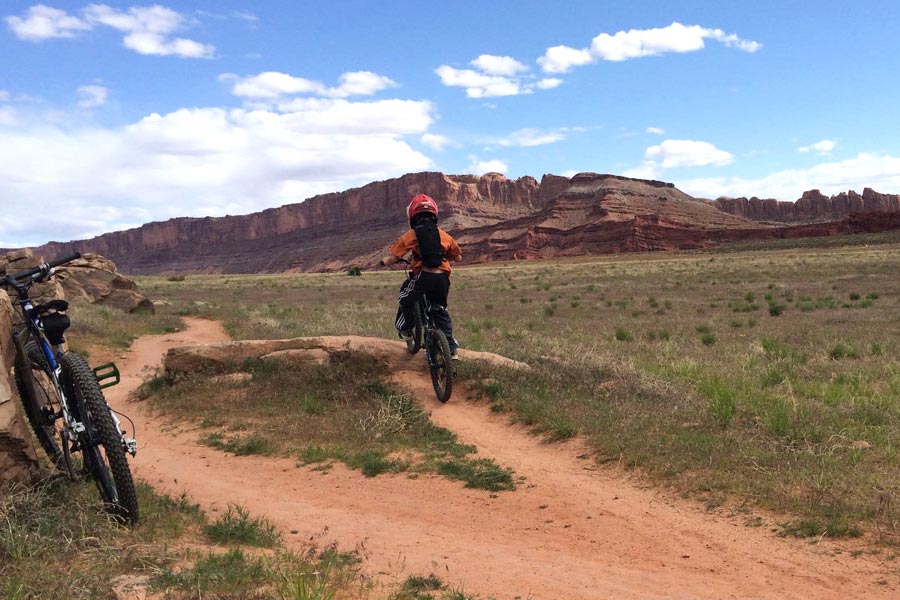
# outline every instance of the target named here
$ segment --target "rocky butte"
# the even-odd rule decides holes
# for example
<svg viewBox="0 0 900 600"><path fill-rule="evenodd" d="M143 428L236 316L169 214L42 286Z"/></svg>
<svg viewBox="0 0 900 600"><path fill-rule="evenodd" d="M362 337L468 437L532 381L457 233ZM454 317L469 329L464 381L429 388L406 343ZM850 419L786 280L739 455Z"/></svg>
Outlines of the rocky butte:
<svg viewBox="0 0 900 600"><path fill-rule="evenodd" d="M669 183L584 172L569 178L545 174L539 182L530 176L512 180L494 172L481 176L421 172L340 192L316 196L298 203L240 216L172 219L84 240L63 243L51 242L34 250L48 258L73 251L93 252L111 259L124 274L226 273L264 273L341 270L351 266L372 267L382 255L387 245L406 228L404 210L411 196L423 192L439 200L442 227L451 232L461 244L465 263L643 251L703 248L742 240L843 234L900 228L900 196L882 194L866 189L861 196L853 192L828 198L813 190L794 203L742 198L710 201L689 196Z"/></svg>

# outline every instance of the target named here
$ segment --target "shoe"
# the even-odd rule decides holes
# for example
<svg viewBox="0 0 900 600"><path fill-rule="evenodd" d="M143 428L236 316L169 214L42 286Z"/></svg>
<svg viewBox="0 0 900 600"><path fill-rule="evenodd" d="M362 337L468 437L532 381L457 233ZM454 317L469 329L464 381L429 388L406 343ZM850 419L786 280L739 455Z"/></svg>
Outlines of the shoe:
<svg viewBox="0 0 900 600"><path fill-rule="evenodd" d="M459 360L460 358L457 350L453 350L451 353L451 359L454 360Z"/></svg>
<svg viewBox="0 0 900 600"><path fill-rule="evenodd" d="M400 330L399 333L400 338L404 340L404 341L408 341L413 339L413 335L412 331L408 330Z"/></svg>

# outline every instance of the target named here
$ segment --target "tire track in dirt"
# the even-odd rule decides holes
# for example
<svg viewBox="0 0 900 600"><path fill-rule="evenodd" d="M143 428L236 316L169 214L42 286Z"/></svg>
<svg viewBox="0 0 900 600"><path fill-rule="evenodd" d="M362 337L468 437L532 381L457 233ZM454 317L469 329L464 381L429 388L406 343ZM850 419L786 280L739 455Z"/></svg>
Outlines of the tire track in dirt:
<svg viewBox="0 0 900 600"><path fill-rule="evenodd" d="M896 598L897 576L876 560L838 552L840 545L779 539L763 528L749 528L738 521L705 514L692 504L673 501L611 467L599 467L580 457L585 452L578 442L547 445L480 405L464 402L461 388L445 406L436 401L421 356L405 357L398 342L383 340L399 360L393 379L413 392L432 414L432 421L455 432L462 442L475 444L480 454L512 468L525 479L515 492L490 493L437 477L386 475L369 478L336 464L327 474L296 466L295 460L257 456L235 457L198 444L199 430L161 421L138 402L126 402L127 396L157 367L168 347L228 341L219 323L186 318L187 330L174 334L141 337L119 361L123 384L109 389L110 403L136 420L140 450L132 465L136 475L167 494L186 494L208 510L224 510L229 503L241 504L255 515L264 515L284 530L287 544L299 549L310 542L325 545L335 541L341 549L359 548L368 570L391 582L433 573L470 594L499 599L778 598Z"/></svg>

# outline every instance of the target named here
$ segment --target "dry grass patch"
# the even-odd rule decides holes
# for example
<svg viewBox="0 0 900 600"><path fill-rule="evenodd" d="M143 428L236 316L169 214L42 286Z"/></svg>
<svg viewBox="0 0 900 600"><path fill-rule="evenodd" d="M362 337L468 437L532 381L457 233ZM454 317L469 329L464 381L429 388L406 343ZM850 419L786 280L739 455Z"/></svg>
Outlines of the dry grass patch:
<svg viewBox="0 0 900 600"><path fill-rule="evenodd" d="M534 366L532 373L461 367L461 374L477 386L484 378L501 391L490 394L494 408L552 438L586 434L601 460L614 459L646 469L685 493L706 498L730 497L785 513L787 529L837 535L856 534L860 529L879 533L883 542L894 543L900 531L900 382L900 282L896 275L900 255L897 232L849 239L807 240L692 253L662 253L481 265L456 269L449 304L463 348L495 352ZM172 302L173 309L223 319L237 338L332 334L353 334L395 338L392 324L402 272L365 272L359 277L323 274L268 276L188 276L184 282L138 278L145 294Z"/></svg>

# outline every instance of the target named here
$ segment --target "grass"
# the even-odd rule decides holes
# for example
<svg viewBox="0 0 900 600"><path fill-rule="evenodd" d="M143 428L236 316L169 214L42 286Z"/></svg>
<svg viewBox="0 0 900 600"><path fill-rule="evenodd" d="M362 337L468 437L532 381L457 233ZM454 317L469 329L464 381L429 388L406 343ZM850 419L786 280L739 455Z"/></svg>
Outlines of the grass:
<svg viewBox="0 0 900 600"><path fill-rule="evenodd" d="M233 370L250 374L252 383L212 381L200 376L177 381L158 376L147 381L140 394L160 410L211 427L201 440L206 445L231 453L294 456L301 465L320 464L327 469L328 462L339 461L371 478L386 473L436 473L464 482L466 486L496 491L514 489L513 473L489 459L475 456L476 448L458 442L454 433L431 423L426 412L405 393L386 380L384 365L368 355L347 352L326 365L286 363L256 360L233 366Z"/></svg>
<svg viewBox="0 0 900 600"><path fill-rule="evenodd" d="M211 541L218 544L238 544L248 546L272 548L280 544L281 534L273 524L261 517L253 517L241 506L230 505L225 513L218 518L214 523L207 524L204 528L204 532Z"/></svg>
<svg viewBox="0 0 900 600"><path fill-rule="evenodd" d="M124 529L102 511L95 487L92 483L69 483L56 476L27 485L21 485L0 491L0 520L4 525L0 530L0 597L12 599L51 598L107 598L110 593L109 579L117 575L148 572L163 567L176 558L167 545L196 528L203 519L201 511L183 498L175 499L156 494L145 484L138 489L142 520L134 529Z"/></svg>
<svg viewBox="0 0 900 600"><path fill-rule="evenodd" d="M87 482L75 484L53 477L0 491L0 597L10 600L26 600L61 597L88 600L111 597L113 579L120 575L143 575L154 598L183 599L203 597L273 599L367 598L373 582L359 573L360 558L354 554L311 547L301 553L285 550L278 530L268 520L250 515L244 508L232 506L214 522L209 522L205 513L185 497L173 498L155 493L147 484L138 485L142 519L135 528L124 528L103 512L94 486Z"/></svg>
<svg viewBox="0 0 900 600"><path fill-rule="evenodd" d="M127 313L118 309L90 303L75 299L70 304L69 312L72 324L66 334L66 338L71 348L83 354L90 354L89 348L96 347L115 349L127 348L133 340L142 335L168 333L180 330L183 326L181 319L176 315L160 311L153 313L142 311L134 313Z"/></svg>
<svg viewBox="0 0 900 600"><path fill-rule="evenodd" d="M551 440L584 434L598 458L638 467L665 485L700 500L723 496L786 514L786 523L822 523L827 535L849 535L856 531L878 532L885 543L897 541L900 518L900 341L895 334L900 324L899 235L893 232L877 236L777 241L695 252L643 254L481 265L455 269L450 307L463 348L495 352L531 364L529 373L461 363L460 374L496 410ZM391 327L400 272L366 272L357 277L336 274L190 276L186 282L167 281L164 277L139 277L140 286L151 298L169 301L172 314L195 314L221 319L235 339L351 334L395 338ZM354 436L372 441L375 431L406 422L398 403L392 406L382 393L354 402L345 417L368 427L353 426ZM380 451L361 462L374 471L422 468L404 463L403 448L411 448L408 431L392 433L370 447ZM351 460L363 446L306 432L296 438L311 441L295 455L322 460ZM317 393L317 399L287 398L291 410L319 428L334 427L336 398ZM270 406L265 400L244 435L264 432ZM215 408L227 412L240 401L240 390L228 388ZM346 390L346 381L319 379L312 388ZM428 457L432 469L441 459Z"/></svg>

